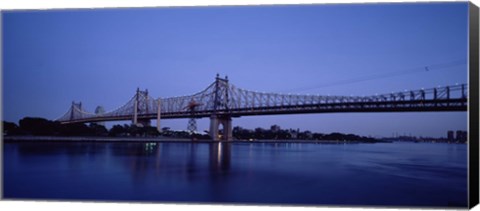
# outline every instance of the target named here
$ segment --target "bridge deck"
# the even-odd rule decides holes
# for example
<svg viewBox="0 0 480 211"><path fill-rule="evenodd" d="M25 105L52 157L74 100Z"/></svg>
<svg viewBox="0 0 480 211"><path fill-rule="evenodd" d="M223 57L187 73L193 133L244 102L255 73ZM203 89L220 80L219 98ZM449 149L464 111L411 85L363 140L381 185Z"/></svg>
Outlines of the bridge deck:
<svg viewBox="0 0 480 211"><path fill-rule="evenodd" d="M419 100L409 101L383 102L363 102L319 104L293 105L261 107L255 107L235 109L230 109L198 111L193 114L190 111L161 113L161 119L196 118L200 118L209 117L214 114L221 115L227 115L233 117L260 115L311 114L318 113L349 113L353 112L357 113L382 112L442 112L467 111L467 99L462 99ZM61 123L75 123L94 122L113 121L132 120L134 115L123 115L121 116L102 116L64 121ZM157 119L157 112L143 114L138 114L138 119Z"/></svg>

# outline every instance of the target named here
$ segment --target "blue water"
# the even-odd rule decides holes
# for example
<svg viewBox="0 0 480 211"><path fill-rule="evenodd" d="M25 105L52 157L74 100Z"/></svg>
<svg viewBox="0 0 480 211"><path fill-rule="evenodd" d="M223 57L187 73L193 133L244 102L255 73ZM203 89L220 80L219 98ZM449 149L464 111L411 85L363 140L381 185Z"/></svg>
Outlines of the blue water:
<svg viewBox="0 0 480 211"><path fill-rule="evenodd" d="M17 143L5 142L4 147L4 182L4 197L8 199L29 199L103 201L182 202L204 203L334 205L358 206L426 206L441 207L446 206L467 207L467 146L462 144L416 143L336 144L274 143L98 143L69 143L65 142L49 143L27 142Z"/></svg>

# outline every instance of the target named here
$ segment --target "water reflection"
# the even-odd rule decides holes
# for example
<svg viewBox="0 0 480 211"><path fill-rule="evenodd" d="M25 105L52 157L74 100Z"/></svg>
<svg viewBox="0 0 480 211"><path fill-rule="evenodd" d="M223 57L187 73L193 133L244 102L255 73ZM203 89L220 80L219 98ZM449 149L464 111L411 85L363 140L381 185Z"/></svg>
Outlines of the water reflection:
<svg viewBox="0 0 480 211"><path fill-rule="evenodd" d="M53 163L60 163L68 169L73 170L85 163L85 159L99 162L98 165L102 165L106 168L110 168L109 165L118 166L122 166L132 177L135 182L140 182L150 176L158 177L163 176L179 177L183 175L193 181L207 169L210 175L214 176L227 173L230 168L231 147L231 143L167 143L147 142L137 143L133 142L117 143L85 143L45 142L41 143L31 142L25 142L20 144L11 144L7 145L8 149L11 153L16 154L17 162L27 165L42 159L50 160ZM35 158L34 160L26 159L23 158Z"/></svg>
<svg viewBox="0 0 480 211"><path fill-rule="evenodd" d="M213 170L213 173L227 173L230 168L231 150L231 143L224 143L220 142L218 143L214 143L210 144L209 148L209 152L210 156L209 155L210 165L210 169Z"/></svg>
<svg viewBox="0 0 480 211"><path fill-rule="evenodd" d="M453 204L464 206L466 202L466 150L466 145L400 143L392 144L311 144L289 143L239 143L119 142L90 143L44 142L23 142L21 143L5 143L4 148L4 197L9 198L76 199L145 201L267 203L370 205L388 205L449 206Z"/></svg>
<svg viewBox="0 0 480 211"><path fill-rule="evenodd" d="M138 180L134 182L140 182L150 176L160 177L184 177L189 181L193 182L201 177L205 176L205 170L208 170L209 178L215 179L223 175L227 175L230 169L231 161L231 143L163 143L149 142L147 143L116 143L108 144L108 149L114 157L121 158L113 160L119 160L124 167L133 175L132 179Z"/></svg>
<svg viewBox="0 0 480 211"><path fill-rule="evenodd" d="M93 154L104 153L106 149L106 145L103 143L82 143L78 142L72 143L47 142L39 143L35 142L24 142L20 144L13 144L9 146L16 148L17 152L22 155L26 155L30 156L55 154L56 155L60 154L77 155Z"/></svg>

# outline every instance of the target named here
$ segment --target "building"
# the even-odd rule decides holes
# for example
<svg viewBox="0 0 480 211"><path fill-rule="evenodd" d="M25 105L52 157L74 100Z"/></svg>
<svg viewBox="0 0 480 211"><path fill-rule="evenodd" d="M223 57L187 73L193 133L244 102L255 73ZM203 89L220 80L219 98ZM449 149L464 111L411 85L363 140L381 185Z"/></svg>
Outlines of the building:
<svg viewBox="0 0 480 211"><path fill-rule="evenodd" d="M463 131L460 130L456 131L456 141L462 142L466 142L467 140L467 131Z"/></svg>
<svg viewBox="0 0 480 211"><path fill-rule="evenodd" d="M447 140L450 141L455 141L454 132L455 131L448 131L447 134Z"/></svg>

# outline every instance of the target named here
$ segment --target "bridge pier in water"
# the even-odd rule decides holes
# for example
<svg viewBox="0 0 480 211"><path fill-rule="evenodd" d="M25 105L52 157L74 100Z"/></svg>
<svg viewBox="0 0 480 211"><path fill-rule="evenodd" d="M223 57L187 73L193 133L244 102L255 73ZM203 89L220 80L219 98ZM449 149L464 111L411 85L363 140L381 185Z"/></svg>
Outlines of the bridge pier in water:
<svg viewBox="0 0 480 211"><path fill-rule="evenodd" d="M230 116L216 115L212 115L210 118L210 135L214 141L231 141L232 139L232 120ZM219 128L221 124L223 126L223 130L221 134L218 132L220 132Z"/></svg>

